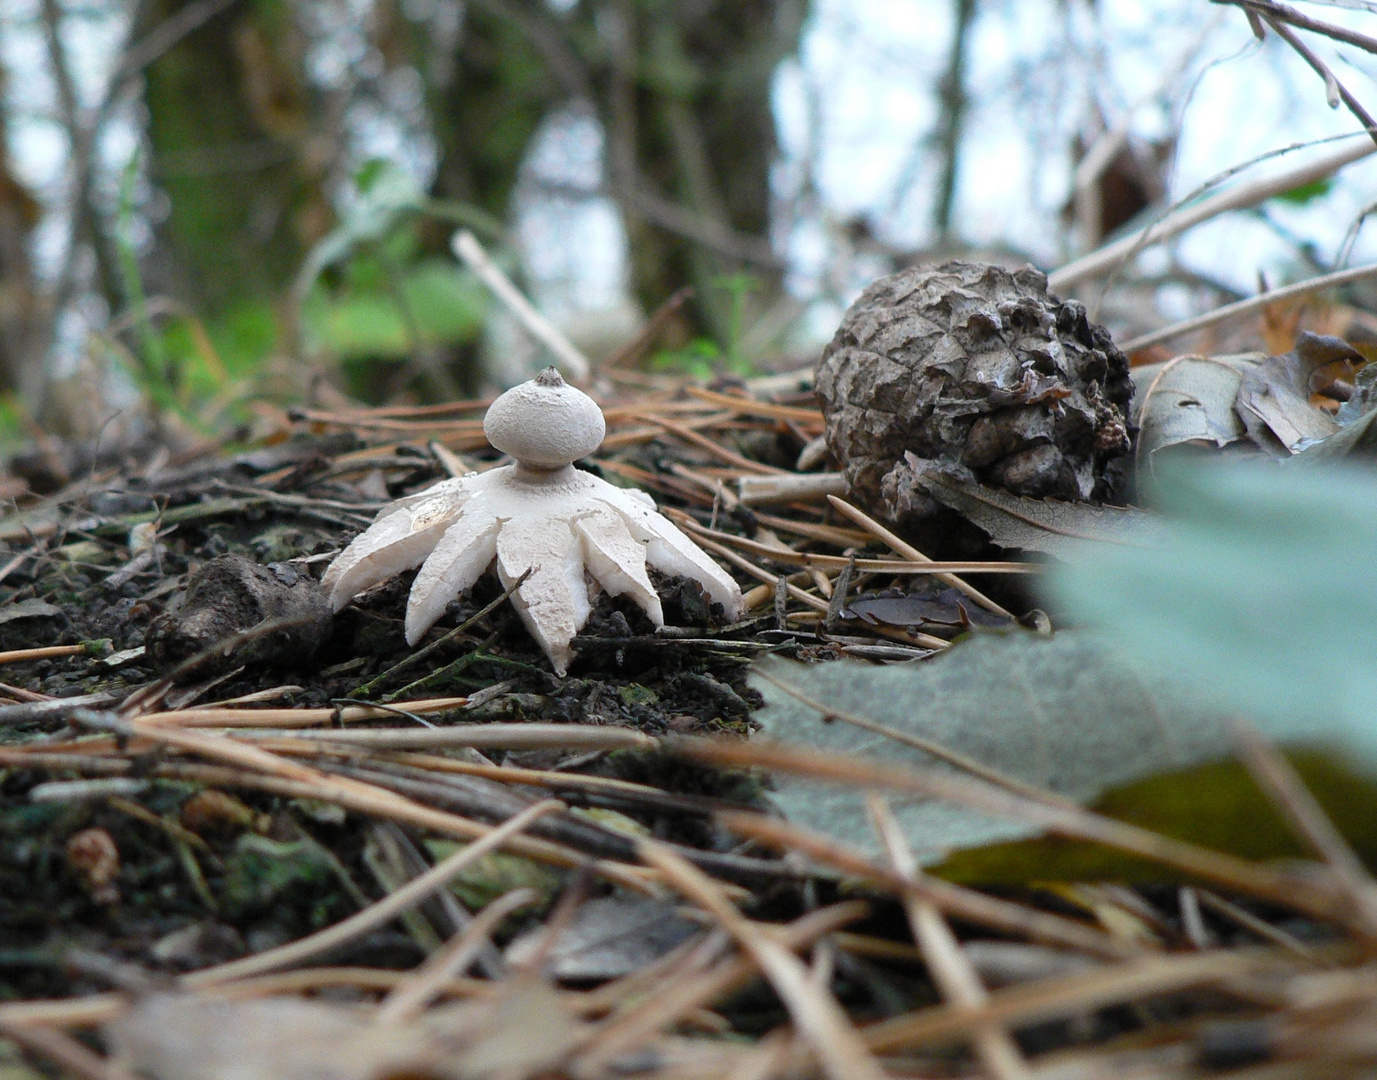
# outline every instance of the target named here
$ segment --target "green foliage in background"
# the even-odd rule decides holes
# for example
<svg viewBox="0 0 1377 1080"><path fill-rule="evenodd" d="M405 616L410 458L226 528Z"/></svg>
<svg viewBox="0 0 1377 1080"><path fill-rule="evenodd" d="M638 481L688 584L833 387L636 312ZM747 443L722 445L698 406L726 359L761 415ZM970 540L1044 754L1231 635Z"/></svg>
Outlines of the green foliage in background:
<svg viewBox="0 0 1377 1080"><path fill-rule="evenodd" d="M1291 189L1273 197L1278 200L1296 205L1304 205L1328 195L1334 187L1334 181L1332 177L1325 177Z"/></svg>
<svg viewBox="0 0 1377 1080"><path fill-rule="evenodd" d="M417 347L470 342L479 334L487 308L487 294L479 282L450 261L425 258L393 271L376 255L364 254L349 261L336 288L317 287L303 305L303 323L311 343L344 362L374 359L400 360L412 354Z"/></svg>
<svg viewBox="0 0 1377 1080"><path fill-rule="evenodd" d="M716 277L711 281L714 291L726 294L728 315L724 339L720 342L698 336L679 348L656 351L651 358L651 369L705 379L725 373L745 378L757 374L755 362L742 351L747 300L750 294L761 287L761 282L752 275L738 273Z"/></svg>

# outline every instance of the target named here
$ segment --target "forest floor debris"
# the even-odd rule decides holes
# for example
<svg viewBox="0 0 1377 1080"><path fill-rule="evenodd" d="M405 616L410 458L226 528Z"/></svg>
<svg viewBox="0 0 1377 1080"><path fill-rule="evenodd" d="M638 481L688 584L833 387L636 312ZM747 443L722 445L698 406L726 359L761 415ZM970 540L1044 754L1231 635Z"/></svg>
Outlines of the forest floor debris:
<svg viewBox="0 0 1377 1080"><path fill-rule="evenodd" d="M0 769L0 1038L71 1075L188 1080L234 1068L239 1076L434 1076L839 1076L1152 1077L1357 1075L1370 1066L1377 980L1371 961L1370 880L1315 863L1244 870L1223 856L1209 886L1210 853L1133 840L1177 868L1159 884L1128 887L1041 882L979 890L918 871L875 791L902 797L907 770L843 756L786 759L746 739L759 698L744 673L758 655L918 663L973 626L1029 616L1034 565L992 549L960 562L906 547L824 485L782 491L797 501L749 507L737 483L752 476L804 477L794 466L823 429L810 394L674 384L607 399L608 440L583 466L643 488L736 572L746 591L746 616L717 626L699 589L659 580L670 627L657 633L633 605L600 600L567 678L557 679L490 578L458 602L415 652L402 638L408 575L380 585L330 621L255 602L194 643L217 646L209 665L190 647L159 654L154 626L186 625L191 583L225 566L273 591L309 583L384 502L465 468L492 465L478 419L484 404L283 414L278 443L181 461L137 458L19 508L0 523ZM885 845L879 859L769 815L769 770L815 769L866 792ZM1094 838L1123 841L1125 827L1080 810L1066 819ZM306 631L313 647L290 650L268 635Z"/></svg>

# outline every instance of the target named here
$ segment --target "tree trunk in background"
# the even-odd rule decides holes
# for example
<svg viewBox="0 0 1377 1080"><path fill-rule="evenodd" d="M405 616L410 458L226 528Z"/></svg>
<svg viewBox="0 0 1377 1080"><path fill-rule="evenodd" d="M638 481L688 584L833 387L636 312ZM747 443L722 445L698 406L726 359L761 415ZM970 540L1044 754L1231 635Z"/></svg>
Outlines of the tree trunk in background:
<svg viewBox="0 0 1377 1080"><path fill-rule="evenodd" d="M706 232L734 232L768 243L771 168L777 151L770 88L777 63L797 48L806 5L800 0L727 0L667 5L656 0L585 0L564 17L539 0L474 0L467 5L453 78L434 112L441 153L437 195L469 201L504 219L526 150L541 121L554 109L579 99L595 107L607 136L608 187L623 209L630 240L633 291L646 311L654 310L686 282L696 285L695 330L727 339L732 298L720 279L745 269L757 276L774 276L707 248L655 223L645 204L668 205Z"/></svg>
<svg viewBox="0 0 1377 1080"><path fill-rule="evenodd" d="M621 4L613 1L622 19L628 52L605 80L603 118L608 131L614 187L646 188L686 209L712 231L738 233L768 241L771 203L770 172L778 152L770 89L777 64L797 49L805 5L787 0L719 0L713 3L668 5L649 0ZM699 322L723 342L731 331L732 294L721 279L744 272L760 281L768 295L779 287L776 273L709 249L655 225L638 215L634 199L618 192L628 218L635 293L650 311L686 282L695 285ZM629 75L632 94L626 96L617 83ZM629 96L632 113L625 116Z"/></svg>
<svg viewBox="0 0 1377 1080"><path fill-rule="evenodd" d="M452 72L432 98L432 121L441 152L436 187L438 197L471 203L502 221L509 220L509 204L527 148L545 116L570 96L550 72L526 27L483 4L467 4Z"/></svg>
<svg viewBox="0 0 1377 1080"><path fill-rule="evenodd" d="M155 225L164 261L151 267L150 290L170 292L206 315L224 312L245 301L270 299L291 280L308 246L328 228L331 213L320 188L326 163L321 146L310 144L310 103L301 68L303 43L293 24L288 0L246 0L197 29L147 69L145 87L152 180L171 200L167 218ZM144 33L195 0L152 0L144 6Z"/></svg>
<svg viewBox="0 0 1377 1080"><path fill-rule="evenodd" d="M32 231L41 217L41 207L31 194L12 174L7 149L9 145L6 113L0 109L0 390L13 391L25 384L25 371L33 365L41 363L40 342L40 322L42 311L29 252ZM0 69L0 97L5 93L5 73Z"/></svg>
<svg viewBox="0 0 1377 1080"><path fill-rule="evenodd" d="M970 32L976 13L976 0L953 0L953 28L947 68L939 82L937 95L941 109L934 141L939 157L939 175L933 220L939 246L947 243L953 234L952 221L959 166L960 147L968 104L965 83Z"/></svg>

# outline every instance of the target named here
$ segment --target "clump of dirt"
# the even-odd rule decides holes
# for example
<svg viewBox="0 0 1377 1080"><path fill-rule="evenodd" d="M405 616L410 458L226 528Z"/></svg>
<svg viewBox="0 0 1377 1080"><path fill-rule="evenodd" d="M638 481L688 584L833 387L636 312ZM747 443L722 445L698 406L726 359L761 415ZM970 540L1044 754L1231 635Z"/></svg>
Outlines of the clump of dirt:
<svg viewBox="0 0 1377 1080"><path fill-rule="evenodd" d="M262 662L280 667L304 663L313 657L329 631L332 613L328 598L310 573L284 562L261 567L241 554L224 554L203 565L188 581L182 606L153 621L146 644L155 662L174 669L174 677L185 682L226 671L238 665ZM279 629L249 637L245 633L268 622L279 624Z"/></svg>

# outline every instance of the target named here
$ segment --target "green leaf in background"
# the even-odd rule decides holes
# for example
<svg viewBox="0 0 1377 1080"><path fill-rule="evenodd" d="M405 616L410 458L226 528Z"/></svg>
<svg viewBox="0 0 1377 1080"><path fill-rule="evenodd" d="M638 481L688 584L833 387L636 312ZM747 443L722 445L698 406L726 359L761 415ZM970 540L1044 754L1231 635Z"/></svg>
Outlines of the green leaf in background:
<svg viewBox="0 0 1377 1080"><path fill-rule="evenodd" d="M343 360L376 358L391 359L409 356L413 352L412 321L424 344L452 344L471 340L480 331L488 296L468 272L437 258L417 264L401 273L398 296L382 286L352 290L341 297L332 297L321 291L314 293L304 310L305 323L315 341Z"/></svg>
<svg viewBox="0 0 1377 1080"><path fill-rule="evenodd" d="M1096 811L1178 839L1254 860L1310 858L1314 854L1300 841L1242 764L1234 760L1218 760L1115 787L1090 804ZM1161 866L1109 848L1063 837L1042 837L998 844L957 852L932 870L950 880L983 883L1117 879L1171 881L1180 877ZM1329 818L1368 866L1377 868L1377 784L1331 753L1314 750L1287 751L1290 762Z"/></svg>
<svg viewBox="0 0 1377 1080"><path fill-rule="evenodd" d="M1326 177L1291 189L1273 197L1274 199L1296 205L1304 205L1329 194L1333 187L1333 178Z"/></svg>

